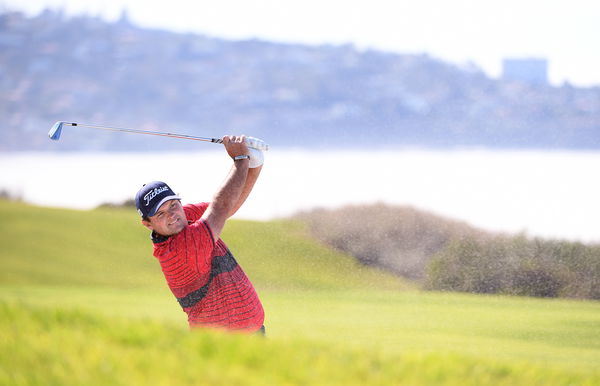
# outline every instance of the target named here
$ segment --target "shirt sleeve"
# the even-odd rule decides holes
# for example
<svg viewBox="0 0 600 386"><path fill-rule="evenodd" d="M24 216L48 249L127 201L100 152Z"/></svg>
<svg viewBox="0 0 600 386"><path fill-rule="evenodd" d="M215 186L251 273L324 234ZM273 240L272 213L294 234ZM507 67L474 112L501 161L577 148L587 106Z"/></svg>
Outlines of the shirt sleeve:
<svg viewBox="0 0 600 386"><path fill-rule="evenodd" d="M187 204L183 206L184 212L188 221L195 222L199 220L202 216L208 207L209 204L205 202L197 204Z"/></svg>

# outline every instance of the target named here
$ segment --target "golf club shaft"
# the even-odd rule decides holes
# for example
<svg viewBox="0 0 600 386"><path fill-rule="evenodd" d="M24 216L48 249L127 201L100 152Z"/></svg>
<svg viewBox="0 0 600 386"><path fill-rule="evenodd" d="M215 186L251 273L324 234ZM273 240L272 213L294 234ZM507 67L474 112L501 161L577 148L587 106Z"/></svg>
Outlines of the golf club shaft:
<svg viewBox="0 0 600 386"><path fill-rule="evenodd" d="M167 137L193 140L209 142L216 143L222 143L222 139L203 137L194 136L174 133L160 132L151 131L134 129L126 128L120 128L107 126L86 124L66 122L64 122L65 125L85 127L104 130L132 133L141 134L160 136Z"/></svg>
<svg viewBox="0 0 600 386"><path fill-rule="evenodd" d="M62 121L57 121L48 133L49 138L56 141L60 138L62 131L63 125L85 127L89 128L112 131L138 134L142 134L158 136L174 138L185 139L223 144L223 139L194 136L182 134L162 132L124 128L114 127L102 125L83 124L79 123ZM245 137L245 142L248 147L251 148L263 151L267 151L269 149L269 145L259 139L252 137Z"/></svg>

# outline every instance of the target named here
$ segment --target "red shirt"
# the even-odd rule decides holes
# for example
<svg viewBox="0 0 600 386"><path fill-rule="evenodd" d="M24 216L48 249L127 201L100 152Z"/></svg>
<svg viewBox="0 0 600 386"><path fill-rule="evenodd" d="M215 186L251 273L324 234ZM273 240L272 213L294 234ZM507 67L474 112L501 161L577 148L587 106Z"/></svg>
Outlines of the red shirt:
<svg viewBox="0 0 600 386"><path fill-rule="evenodd" d="M158 259L169 287L188 316L188 321L191 327L197 326L218 327L233 330L256 331L262 327L264 320L264 310L253 285L236 261L224 242L220 239L215 243L209 226L201 217L208 206L207 202L196 205L188 204L183 207L189 224L178 234L168 237L164 237L153 233L154 250L153 255Z"/></svg>

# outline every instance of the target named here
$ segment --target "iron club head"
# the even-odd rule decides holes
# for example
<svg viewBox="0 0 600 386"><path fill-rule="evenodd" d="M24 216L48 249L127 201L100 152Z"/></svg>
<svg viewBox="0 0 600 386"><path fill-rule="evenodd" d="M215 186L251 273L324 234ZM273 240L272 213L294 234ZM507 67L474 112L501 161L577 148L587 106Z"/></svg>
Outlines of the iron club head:
<svg viewBox="0 0 600 386"><path fill-rule="evenodd" d="M65 122L61 121L58 121L53 125L48 134L49 138L52 140L58 140L60 137L62 129L62 127Z"/></svg>

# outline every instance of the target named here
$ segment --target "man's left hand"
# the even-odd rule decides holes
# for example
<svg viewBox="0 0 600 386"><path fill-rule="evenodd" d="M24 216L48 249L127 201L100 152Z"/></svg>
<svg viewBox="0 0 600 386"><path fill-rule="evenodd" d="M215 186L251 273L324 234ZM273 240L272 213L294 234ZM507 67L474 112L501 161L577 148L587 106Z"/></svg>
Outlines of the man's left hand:
<svg viewBox="0 0 600 386"><path fill-rule="evenodd" d="M262 151L251 147L248 148L248 149L250 157L249 168L256 168L262 166L264 162L264 156Z"/></svg>

